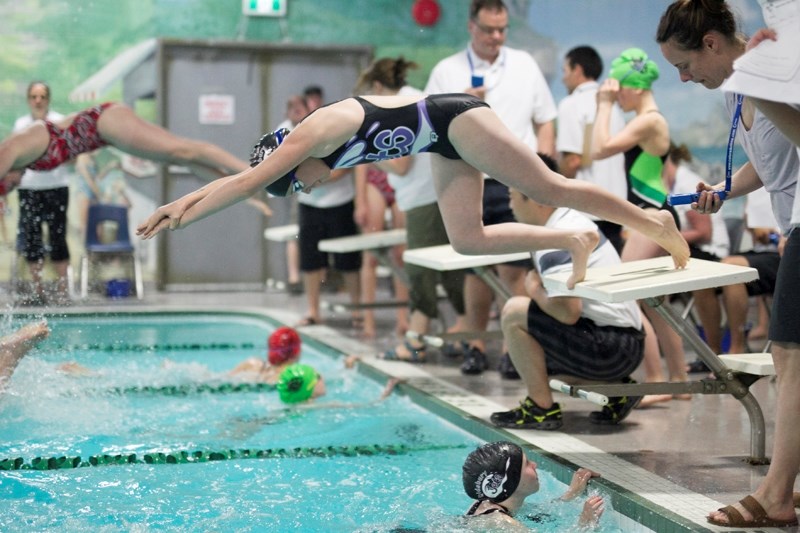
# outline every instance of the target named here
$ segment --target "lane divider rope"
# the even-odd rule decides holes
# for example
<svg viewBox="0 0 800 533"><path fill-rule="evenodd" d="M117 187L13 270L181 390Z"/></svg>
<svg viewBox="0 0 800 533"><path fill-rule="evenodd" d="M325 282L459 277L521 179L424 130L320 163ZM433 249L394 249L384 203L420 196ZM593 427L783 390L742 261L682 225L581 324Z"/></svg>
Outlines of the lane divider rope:
<svg viewBox="0 0 800 533"><path fill-rule="evenodd" d="M152 395L185 396L192 394L212 394L249 393L257 393L276 390L276 385L268 383L259 383L243 382L241 383L224 383L212 384L204 383L156 386L136 386L116 387L95 391L100 393L122 395L135 394Z"/></svg>
<svg viewBox="0 0 800 533"><path fill-rule="evenodd" d="M414 446L385 444L368 445L251 449L206 451L202 450L192 451L180 450L169 452L154 452L142 454L92 455L84 460L79 456L38 457L28 460L21 457L0 459L0 471L19 470L56 470L103 466L135 464L182 464L244 459L293 458L324 458L392 455L403 455L413 453L467 448L468 444Z"/></svg>
<svg viewBox="0 0 800 533"><path fill-rule="evenodd" d="M140 352L163 351L188 351L211 350L233 350L246 349L251 350L257 348L253 342L232 343L183 343L147 344L116 342L112 344L90 343L63 346L59 346L59 351L97 351L114 352L125 351Z"/></svg>

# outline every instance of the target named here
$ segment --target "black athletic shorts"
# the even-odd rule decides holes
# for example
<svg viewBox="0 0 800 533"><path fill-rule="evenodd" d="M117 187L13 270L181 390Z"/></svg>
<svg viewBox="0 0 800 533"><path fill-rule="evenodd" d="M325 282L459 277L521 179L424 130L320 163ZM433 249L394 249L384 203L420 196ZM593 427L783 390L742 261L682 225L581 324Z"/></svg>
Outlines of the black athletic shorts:
<svg viewBox="0 0 800 533"><path fill-rule="evenodd" d="M785 246L778 271L775 289L773 296L773 302L769 336L770 340L775 342L800 344L800 306L798 302L798 294L800 294L800 228L795 228L791 232Z"/></svg>
<svg viewBox="0 0 800 533"><path fill-rule="evenodd" d="M298 242L300 250L300 270L305 273L329 267L329 255L333 257L333 264L335 269L344 272L351 272L360 270L362 261L362 252L356 252L333 254L329 254L318 249L319 241L329 239L354 235L358 234L358 229L353 218L354 203L350 201L340 206L325 208L318 208L299 203L299 225Z"/></svg>
<svg viewBox="0 0 800 533"><path fill-rule="evenodd" d="M641 363L644 353L644 332L631 327L627 328L608 326L598 326L592 320L581 317L575 325L565 325L547 314L532 300L528 310L528 331L544 349L548 374L564 374L592 380L615 381L629 376Z"/></svg>

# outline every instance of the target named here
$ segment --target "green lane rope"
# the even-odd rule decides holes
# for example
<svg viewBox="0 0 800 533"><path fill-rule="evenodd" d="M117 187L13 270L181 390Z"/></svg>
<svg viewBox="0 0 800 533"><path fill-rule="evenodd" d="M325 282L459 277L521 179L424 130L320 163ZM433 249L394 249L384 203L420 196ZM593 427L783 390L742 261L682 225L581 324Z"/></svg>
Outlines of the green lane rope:
<svg viewBox="0 0 800 533"><path fill-rule="evenodd" d="M81 351L88 350L93 351L116 352L145 352L178 351L219 350L233 350L246 349L250 350L255 349L255 344L251 342L233 343L185 343L147 344L116 342L112 344L91 343L59 346L59 350L68 351Z"/></svg>
<svg viewBox="0 0 800 533"><path fill-rule="evenodd" d="M0 459L0 471L19 470L55 470L102 466L137 464L176 464L199 463L227 460L281 458L307 458L314 457L321 458L396 455L402 455L414 453L468 448L467 444L453 445L433 445L412 447L404 445L370 445L252 449L208 451L191 451L181 450L169 452L156 452L141 454L93 455L84 460L79 456L37 457L27 461L21 457Z"/></svg>
<svg viewBox="0 0 800 533"><path fill-rule="evenodd" d="M243 382L241 383L228 383L210 384L204 383L157 386L138 386L116 387L102 390L97 392L109 394L126 395L132 394L178 396L187 396L191 394L212 394L249 393L256 393L272 391L276 390L276 384Z"/></svg>

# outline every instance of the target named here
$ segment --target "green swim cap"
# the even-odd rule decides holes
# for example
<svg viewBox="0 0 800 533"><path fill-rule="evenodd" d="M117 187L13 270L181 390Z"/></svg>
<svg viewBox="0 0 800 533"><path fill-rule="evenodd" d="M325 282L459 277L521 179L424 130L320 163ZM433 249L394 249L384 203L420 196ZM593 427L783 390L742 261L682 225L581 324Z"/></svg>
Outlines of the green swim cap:
<svg viewBox="0 0 800 533"><path fill-rule="evenodd" d="M642 50L638 48L631 48L622 52L620 56L614 59L611 64L610 77L619 81L621 87L625 87L639 89L650 89L654 81L658 79L659 75L659 69L656 63L648 58L647 54Z"/></svg>
<svg viewBox="0 0 800 533"><path fill-rule="evenodd" d="M303 364L293 364L286 368L280 375L277 387L281 401L288 403L297 403L305 401L311 398L313 393L314 388L319 379L319 376L313 367Z"/></svg>

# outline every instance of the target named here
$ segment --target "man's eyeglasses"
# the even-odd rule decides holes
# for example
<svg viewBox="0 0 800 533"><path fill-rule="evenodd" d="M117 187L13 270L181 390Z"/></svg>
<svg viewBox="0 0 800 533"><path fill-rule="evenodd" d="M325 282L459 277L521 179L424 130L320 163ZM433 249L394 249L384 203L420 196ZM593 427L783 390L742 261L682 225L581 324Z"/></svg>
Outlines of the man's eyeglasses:
<svg viewBox="0 0 800 533"><path fill-rule="evenodd" d="M508 26L499 27L495 27L483 25L474 20L473 19L473 24L483 33L489 35L496 33L502 35L506 34L508 30Z"/></svg>

